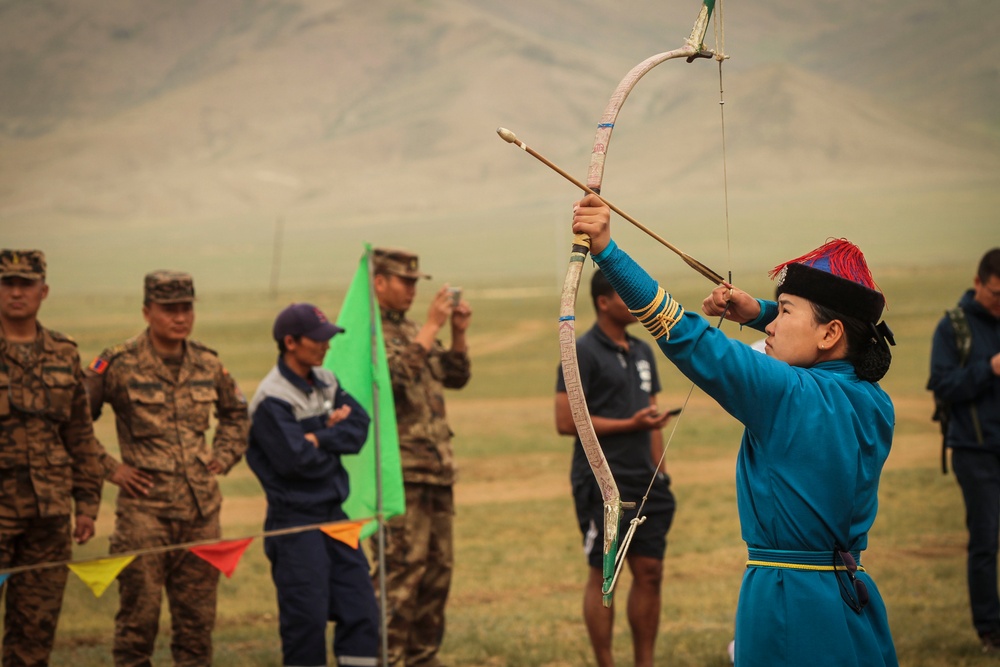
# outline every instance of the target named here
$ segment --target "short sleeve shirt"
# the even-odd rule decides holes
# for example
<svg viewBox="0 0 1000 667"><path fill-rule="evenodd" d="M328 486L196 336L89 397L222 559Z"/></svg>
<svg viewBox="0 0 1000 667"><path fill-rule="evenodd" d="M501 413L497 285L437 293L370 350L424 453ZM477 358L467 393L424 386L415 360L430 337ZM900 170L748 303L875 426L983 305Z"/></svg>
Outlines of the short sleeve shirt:
<svg viewBox="0 0 1000 667"><path fill-rule="evenodd" d="M619 419L631 417L635 412L650 405L650 398L661 390L652 348L637 338L627 335L628 349L618 346L596 325L577 339L577 351L581 380L590 415ZM655 467L650 454L650 435L647 430L602 436L600 440L603 451L624 498L626 488L640 487L643 492L654 475ZM578 436L574 442L574 450L571 477L574 486L594 476ZM558 373L556 392L566 392L561 366Z"/></svg>

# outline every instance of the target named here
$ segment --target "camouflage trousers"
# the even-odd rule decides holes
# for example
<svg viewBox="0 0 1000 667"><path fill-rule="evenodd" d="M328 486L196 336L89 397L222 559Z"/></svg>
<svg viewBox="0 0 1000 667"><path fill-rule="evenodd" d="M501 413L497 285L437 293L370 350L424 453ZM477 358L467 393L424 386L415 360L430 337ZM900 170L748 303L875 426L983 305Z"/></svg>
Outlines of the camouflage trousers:
<svg viewBox="0 0 1000 667"><path fill-rule="evenodd" d="M166 590L172 624L171 651L174 665L178 667L208 666L212 661L212 634L216 613L216 601L219 570L186 549L140 555L119 574L119 609L116 615L113 654L116 667L137 667L150 665L158 630L163 590ZM140 549L217 538L221 536L218 511L209 517L186 520L162 518L145 512L132 510L125 512L118 510L110 548L111 554Z"/></svg>
<svg viewBox="0 0 1000 667"><path fill-rule="evenodd" d="M65 566L61 566L13 573L5 583L6 605L4 623L2 661L3 667L48 665L61 609L68 571ZM40 563L64 561L71 559L71 519L68 515L43 518L0 518L0 569Z"/></svg>
<svg viewBox="0 0 1000 667"><path fill-rule="evenodd" d="M439 665L437 654L445 632L445 608L450 587L453 564L452 530L454 511L452 486L405 483L406 513L387 522L385 553L386 612L388 619L389 665L411 667L435 667ZM378 593L380 573L377 566L374 575L375 588ZM373 539L374 561L378 564L378 546Z"/></svg>

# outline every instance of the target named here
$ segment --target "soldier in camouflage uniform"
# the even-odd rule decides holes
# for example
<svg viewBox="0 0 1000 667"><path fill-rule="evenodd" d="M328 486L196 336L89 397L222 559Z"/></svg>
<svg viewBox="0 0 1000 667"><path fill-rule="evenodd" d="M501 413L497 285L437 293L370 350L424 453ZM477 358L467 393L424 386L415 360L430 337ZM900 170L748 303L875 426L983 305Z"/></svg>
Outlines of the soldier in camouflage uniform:
<svg viewBox="0 0 1000 667"><path fill-rule="evenodd" d="M1 250L0 255L0 569L71 560L73 539L82 544L93 536L101 492L100 446L94 437L76 342L64 335L45 328L36 320L38 311L49 290L45 278L46 263L42 251ZM61 566L17 572L7 580L2 665L48 665L68 572ZM74 502L77 523L73 527Z"/></svg>
<svg viewBox="0 0 1000 667"><path fill-rule="evenodd" d="M190 274L161 270L146 275L143 315L149 326L145 332L100 354L88 367L87 378L92 414L97 418L105 401L114 408L122 462L106 454L103 467L108 480L119 486L115 528L111 540L110 553L219 538L221 497L216 476L228 472L245 452L249 422L245 398L212 349L188 338L194 323L194 288ZM215 619L218 570L191 552L183 549L139 556L119 576L120 607L115 619L114 660L118 667L149 664L159 624L162 591L165 587L172 618L171 650L175 666L210 665L212 660L211 635ZM214 407L217 423L211 449L205 437Z"/></svg>
<svg viewBox="0 0 1000 667"><path fill-rule="evenodd" d="M456 470L444 402L444 388L461 389L470 379L470 362L465 341L472 311L465 300L455 304L446 285L434 295L426 320L421 326L405 317L415 297L417 279L431 277L419 271L417 256L404 250L374 249L374 289L378 298L395 403L407 513L388 521L385 551L388 628L389 664L412 666L438 666L437 653L444 635L444 614L453 568L452 525L454 511L453 488ZM436 336L451 319L451 349L446 349ZM376 590L380 573L376 572Z"/></svg>

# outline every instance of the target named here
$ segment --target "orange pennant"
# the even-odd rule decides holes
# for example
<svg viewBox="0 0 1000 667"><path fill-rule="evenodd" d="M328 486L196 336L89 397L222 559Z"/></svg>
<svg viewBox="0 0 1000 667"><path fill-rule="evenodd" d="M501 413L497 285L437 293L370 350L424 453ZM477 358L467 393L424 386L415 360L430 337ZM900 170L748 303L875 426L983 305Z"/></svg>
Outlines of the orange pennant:
<svg viewBox="0 0 1000 667"><path fill-rule="evenodd" d="M69 563L68 568L76 574L92 591L96 597L100 597L123 569L135 559L135 555L129 556L111 557L98 560L78 563Z"/></svg>
<svg viewBox="0 0 1000 667"><path fill-rule="evenodd" d="M241 557L254 538L245 538L245 539L225 541L188 548L191 552L208 562L224 573L227 578L231 578Z"/></svg>
<svg viewBox="0 0 1000 667"><path fill-rule="evenodd" d="M340 522L321 526L320 530L332 538L342 542L353 548L358 549L361 529L369 520L362 520L360 521Z"/></svg>

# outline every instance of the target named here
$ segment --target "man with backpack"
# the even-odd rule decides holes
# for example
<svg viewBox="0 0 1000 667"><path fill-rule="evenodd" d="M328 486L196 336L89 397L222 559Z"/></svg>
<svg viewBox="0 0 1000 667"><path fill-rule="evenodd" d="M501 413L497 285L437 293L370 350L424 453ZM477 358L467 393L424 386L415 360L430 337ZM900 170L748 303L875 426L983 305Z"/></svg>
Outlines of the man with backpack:
<svg viewBox="0 0 1000 667"><path fill-rule="evenodd" d="M936 415L942 422L946 446L952 450L952 467L963 494L969 535L967 573L973 622L985 653L1000 653L1000 600L997 571L1000 536L1000 248L993 248L982 257L972 288L961 297L957 308L948 311L938 324L933 338L930 377L927 388L934 392L938 408Z"/></svg>

